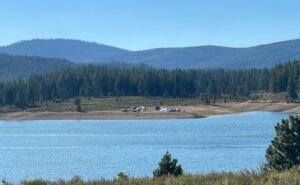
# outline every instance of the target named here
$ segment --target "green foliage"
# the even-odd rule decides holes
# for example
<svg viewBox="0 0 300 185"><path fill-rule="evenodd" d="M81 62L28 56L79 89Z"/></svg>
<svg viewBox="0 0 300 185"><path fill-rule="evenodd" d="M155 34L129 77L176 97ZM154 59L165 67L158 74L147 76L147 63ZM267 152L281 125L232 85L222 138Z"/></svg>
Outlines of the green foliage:
<svg viewBox="0 0 300 185"><path fill-rule="evenodd" d="M271 145L268 148L266 152L266 158L267 162L264 168L269 171L275 170L278 171L282 171L293 167L300 164L300 118L297 116L291 116L286 120L282 120L281 123L278 123L275 128L276 132L275 138L271 141Z"/></svg>
<svg viewBox="0 0 300 185"><path fill-rule="evenodd" d="M182 175L183 175L183 171L181 165L177 165L178 161L177 159L172 159L171 154L167 151L164 155L159 163L159 167L153 171L153 173L154 177L158 177L167 176L171 175L176 177Z"/></svg>

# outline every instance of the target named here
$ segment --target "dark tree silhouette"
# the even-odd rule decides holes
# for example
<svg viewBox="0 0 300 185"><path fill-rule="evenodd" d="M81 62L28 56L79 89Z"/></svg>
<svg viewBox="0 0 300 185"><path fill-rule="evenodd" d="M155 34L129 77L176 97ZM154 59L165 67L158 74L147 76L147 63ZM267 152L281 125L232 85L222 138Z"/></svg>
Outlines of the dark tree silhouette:
<svg viewBox="0 0 300 185"><path fill-rule="evenodd" d="M153 172L154 177L158 177L172 175L176 177L183 174L183 171L181 165L177 165L178 161L177 159L172 159L171 154L167 151L164 155L159 163L159 167Z"/></svg>
<svg viewBox="0 0 300 185"><path fill-rule="evenodd" d="M76 106L77 113L78 112L82 112L81 103L81 99L80 98L76 98L74 101L74 103Z"/></svg>

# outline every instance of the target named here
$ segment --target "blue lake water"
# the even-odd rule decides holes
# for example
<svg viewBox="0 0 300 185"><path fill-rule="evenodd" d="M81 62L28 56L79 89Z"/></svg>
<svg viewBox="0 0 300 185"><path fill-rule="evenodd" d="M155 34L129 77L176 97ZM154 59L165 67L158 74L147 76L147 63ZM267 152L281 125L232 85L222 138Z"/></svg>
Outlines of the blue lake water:
<svg viewBox="0 0 300 185"><path fill-rule="evenodd" d="M237 171L243 169L257 169L260 163L264 162L265 151L274 135L274 128L275 124L289 115L279 113L261 112L251 112L242 114L219 116L201 119L155 120L133 120L69 121L0 121L0 178L5 178L11 181L18 181L23 179L42 178L48 179L69 178L75 175L79 175L85 179L113 178L121 171L132 176L151 176L162 156L168 149L173 157L178 159L186 173L206 173L212 171Z"/></svg>

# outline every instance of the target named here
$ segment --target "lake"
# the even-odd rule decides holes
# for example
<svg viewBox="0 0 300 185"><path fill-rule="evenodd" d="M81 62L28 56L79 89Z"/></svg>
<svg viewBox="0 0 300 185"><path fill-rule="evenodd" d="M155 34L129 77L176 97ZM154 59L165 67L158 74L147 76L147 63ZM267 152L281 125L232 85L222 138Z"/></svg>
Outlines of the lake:
<svg viewBox="0 0 300 185"><path fill-rule="evenodd" d="M241 114L210 117L201 119L155 120L112 120L88 121L0 121L0 178L5 178L11 181L18 181L24 179L43 178L47 179L70 178L75 175L79 175L85 179L113 178L120 171L132 176L151 176L162 156L168 149L173 157L178 159L185 173L206 173L212 171L237 171L243 169L257 169L264 160L265 151L274 135L274 125L288 115L280 113L262 112L250 112Z"/></svg>

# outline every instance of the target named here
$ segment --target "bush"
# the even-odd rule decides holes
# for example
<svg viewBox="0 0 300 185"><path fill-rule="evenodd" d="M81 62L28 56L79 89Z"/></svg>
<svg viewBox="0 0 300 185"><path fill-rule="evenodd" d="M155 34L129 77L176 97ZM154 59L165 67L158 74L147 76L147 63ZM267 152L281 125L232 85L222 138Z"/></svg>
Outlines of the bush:
<svg viewBox="0 0 300 185"><path fill-rule="evenodd" d="M117 174L118 178L116 179L121 180L128 180L129 179L127 175L125 173L121 172L120 172Z"/></svg>

